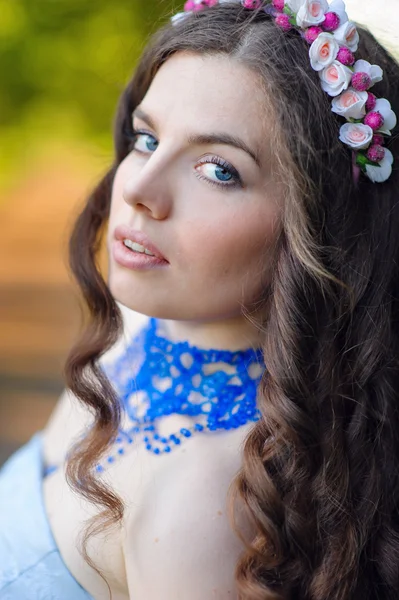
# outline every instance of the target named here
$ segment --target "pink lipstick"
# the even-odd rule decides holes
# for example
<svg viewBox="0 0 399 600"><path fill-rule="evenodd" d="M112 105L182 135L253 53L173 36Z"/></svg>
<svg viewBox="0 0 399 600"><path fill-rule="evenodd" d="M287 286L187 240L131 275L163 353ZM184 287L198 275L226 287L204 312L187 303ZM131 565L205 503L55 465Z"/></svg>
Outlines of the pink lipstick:
<svg viewBox="0 0 399 600"><path fill-rule="evenodd" d="M136 230L124 225L116 227L112 244L112 255L116 263L127 268L135 270L144 270L167 266L169 263L154 243L143 232Z"/></svg>

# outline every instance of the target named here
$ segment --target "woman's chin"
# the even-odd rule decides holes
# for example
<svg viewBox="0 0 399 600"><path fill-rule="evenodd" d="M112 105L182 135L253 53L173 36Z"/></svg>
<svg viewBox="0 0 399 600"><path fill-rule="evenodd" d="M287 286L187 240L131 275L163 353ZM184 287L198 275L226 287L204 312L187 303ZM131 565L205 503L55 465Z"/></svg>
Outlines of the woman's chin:
<svg viewBox="0 0 399 600"><path fill-rule="evenodd" d="M168 310L168 303L163 299L157 299L152 292L145 293L142 286L138 289L130 284L128 287L125 283L112 278L108 283L109 290L116 302L126 309L151 317L162 318L177 318L173 311Z"/></svg>

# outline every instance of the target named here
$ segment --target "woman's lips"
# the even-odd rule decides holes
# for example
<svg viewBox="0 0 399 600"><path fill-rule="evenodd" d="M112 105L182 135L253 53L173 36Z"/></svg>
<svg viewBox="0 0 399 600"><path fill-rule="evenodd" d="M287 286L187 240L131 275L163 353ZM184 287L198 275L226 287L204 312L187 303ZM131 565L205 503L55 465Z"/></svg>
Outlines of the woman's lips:
<svg viewBox="0 0 399 600"><path fill-rule="evenodd" d="M165 262L169 262L157 247L144 232L134 229L126 225L120 225L115 228L114 235L115 240L122 242L126 239L130 240L139 244L145 248L155 256ZM129 252L133 253L135 252L126 248Z"/></svg>
<svg viewBox="0 0 399 600"><path fill-rule="evenodd" d="M125 246L122 240L116 239L112 243L112 255L115 261L120 265L133 270L146 270L156 268L164 267L169 265L168 261L157 256L152 256L132 250Z"/></svg>

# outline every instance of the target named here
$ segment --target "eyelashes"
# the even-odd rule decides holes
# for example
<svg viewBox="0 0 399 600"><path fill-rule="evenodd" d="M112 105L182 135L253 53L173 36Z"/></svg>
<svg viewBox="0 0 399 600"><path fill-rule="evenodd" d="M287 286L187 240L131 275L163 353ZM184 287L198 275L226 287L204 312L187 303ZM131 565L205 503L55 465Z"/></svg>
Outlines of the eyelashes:
<svg viewBox="0 0 399 600"><path fill-rule="evenodd" d="M229 163L220 157L214 156L202 158L197 164L195 168L197 178L217 187L225 189L243 187L239 172ZM155 140L157 145L158 143L153 135L144 130L133 129L124 131L124 136L128 141L128 151L144 155L155 151L157 146L153 147L148 147L148 140L144 149L137 149L137 141L142 137L147 137L151 146L151 140ZM199 169L200 166L210 165L211 174L221 177L218 181L204 175ZM213 164L216 168L212 168Z"/></svg>
<svg viewBox="0 0 399 600"><path fill-rule="evenodd" d="M241 182L240 177L238 173L235 168L226 161L218 157L213 156L213 157L201 159L198 164L199 166L204 165L215 165L219 167L219 173L223 178L227 174L233 178L228 181L232 181L234 183L224 183L215 181L204 176L201 171L198 171L198 167L196 167L197 175L198 179L209 181L209 183L214 184L220 187L241 187Z"/></svg>

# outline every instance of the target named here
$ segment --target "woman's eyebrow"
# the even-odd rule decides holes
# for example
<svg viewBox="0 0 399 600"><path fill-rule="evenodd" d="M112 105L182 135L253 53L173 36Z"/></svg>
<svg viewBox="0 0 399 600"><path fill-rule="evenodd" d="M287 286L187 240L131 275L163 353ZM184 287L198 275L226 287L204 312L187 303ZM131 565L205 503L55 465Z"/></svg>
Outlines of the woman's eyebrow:
<svg viewBox="0 0 399 600"><path fill-rule="evenodd" d="M190 134L187 139L187 143L191 145L200 145L219 144L230 145L242 150L250 155L259 168L261 168L259 153L254 151L240 138L225 132L217 132L219 133L199 134ZM145 122L150 127L155 130L156 126L152 118L144 111L139 106L132 112L132 119L135 117Z"/></svg>

